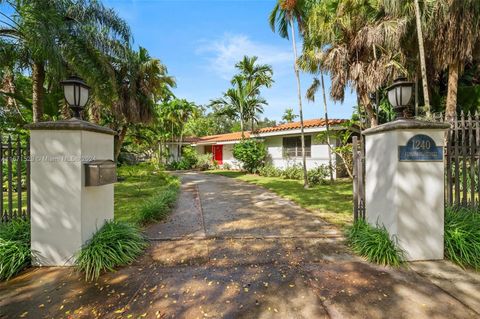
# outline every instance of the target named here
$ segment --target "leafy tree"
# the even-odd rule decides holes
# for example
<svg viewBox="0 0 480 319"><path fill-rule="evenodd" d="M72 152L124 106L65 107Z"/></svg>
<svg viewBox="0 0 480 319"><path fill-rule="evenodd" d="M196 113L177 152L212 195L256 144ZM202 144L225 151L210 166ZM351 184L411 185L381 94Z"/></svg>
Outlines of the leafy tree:
<svg viewBox="0 0 480 319"><path fill-rule="evenodd" d="M282 120L286 121L288 123L294 122L295 118L299 117L297 116L299 115L294 114L294 110L291 108L286 108L282 117Z"/></svg>
<svg viewBox="0 0 480 319"><path fill-rule="evenodd" d="M130 51L126 61L120 61L116 70L116 78L118 90L118 98L113 104L112 110L113 120L112 127L117 130L118 134L115 140L115 157L117 158L119 154L128 129L132 124L151 123L155 116L155 108L156 102L169 98L170 88L176 85L175 79L168 75L168 71L165 65L163 65L159 59L151 58L146 49L140 47L138 52Z"/></svg>
<svg viewBox="0 0 480 319"><path fill-rule="evenodd" d="M297 87L301 133L302 155L304 182L304 187L308 188L308 180L306 164L305 143L303 120L302 98L300 81L299 70L297 63L297 50L295 36L295 28L294 23L296 22L301 31L303 28L303 20L305 16L305 4L303 0L277 0L277 1L269 17L269 22L271 27L274 32L278 30L279 35L283 38L289 39L289 26L291 35L294 57L294 70L297 83Z"/></svg>

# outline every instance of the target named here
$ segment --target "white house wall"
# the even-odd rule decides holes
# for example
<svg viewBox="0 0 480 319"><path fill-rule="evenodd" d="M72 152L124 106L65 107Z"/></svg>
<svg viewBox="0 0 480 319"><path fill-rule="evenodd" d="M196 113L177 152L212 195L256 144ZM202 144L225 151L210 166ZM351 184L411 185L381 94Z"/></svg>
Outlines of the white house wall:
<svg viewBox="0 0 480 319"><path fill-rule="evenodd" d="M267 147L269 155L269 160L275 167L284 169L284 168L295 165L302 165L302 157L295 157L285 158L283 155L283 136L276 136L274 137L265 137L264 141ZM329 156L329 149L327 144L321 144L315 140L314 136L312 136L311 153L311 157L307 157L306 160L307 169L312 169L317 167L321 165L328 165ZM333 161L336 156L333 156Z"/></svg>

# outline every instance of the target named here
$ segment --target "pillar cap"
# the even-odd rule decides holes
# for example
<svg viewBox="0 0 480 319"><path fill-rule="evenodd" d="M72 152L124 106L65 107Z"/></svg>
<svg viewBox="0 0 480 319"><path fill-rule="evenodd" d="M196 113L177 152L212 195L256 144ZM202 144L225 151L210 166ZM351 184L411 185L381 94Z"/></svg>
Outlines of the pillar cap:
<svg viewBox="0 0 480 319"><path fill-rule="evenodd" d="M448 123L433 122L411 119L399 119L394 121L383 124L366 130L361 133L364 135L371 135L383 132L391 131L395 130L416 129L426 129L447 130L452 126Z"/></svg>
<svg viewBox="0 0 480 319"><path fill-rule="evenodd" d="M26 125L25 127L30 130L78 130L94 132L112 135L116 135L116 132L110 128L98 125L85 121L77 119L71 118L73 119L54 121L40 122Z"/></svg>

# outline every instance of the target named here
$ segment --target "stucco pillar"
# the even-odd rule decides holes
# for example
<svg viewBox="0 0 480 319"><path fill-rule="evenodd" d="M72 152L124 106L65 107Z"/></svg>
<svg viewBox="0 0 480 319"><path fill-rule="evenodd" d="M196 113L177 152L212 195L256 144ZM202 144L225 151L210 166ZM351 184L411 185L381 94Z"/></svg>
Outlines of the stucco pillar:
<svg viewBox="0 0 480 319"><path fill-rule="evenodd" d="M36 123L28 126L31 131L30 136L31 172L31 245L33 257L33 264L41 266L68 266L74 263L74 256L86 241L90 239L97 230L102 227L106 220L113 219L114 191L113 184L98 186L85 186L85 163L94 160L113 160L114 131L88 122L72 119L72 120Z"/></svg>
<svg viewBox="0 0 480 319"><path fill-rule="evenodd" d="M369 224L376 226L384 226L392 237L406 253L407 260L428 260L443 259L444 249L444 161L443 150L445 135L445 131L449 128L449 124L441 123L435 123L413 120L397 120L365 131L365 162L366 166L365 177L365 188L366 218Z"/></svg>

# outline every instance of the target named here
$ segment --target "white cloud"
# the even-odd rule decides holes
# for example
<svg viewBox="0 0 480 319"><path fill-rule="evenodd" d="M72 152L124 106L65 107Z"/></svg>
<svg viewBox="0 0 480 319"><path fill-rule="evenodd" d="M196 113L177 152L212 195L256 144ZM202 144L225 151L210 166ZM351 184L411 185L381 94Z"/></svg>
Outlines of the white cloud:
<svg viewBox="0 0 480 319"><path fill-rule="evenodd" d="M293 61L292 52L284 47L281 47L251 40L248 36L240 34L225 34L220 38L209 40L205 40L201 41L196 53L200 55L205 55L208 62L207 67L223 79L230 79L235 72L235 64L242 59L244 55L253 56L257 56L260 63L268 64L272 65L275 74L282 73L287 68L291 69Z"/></svg>

